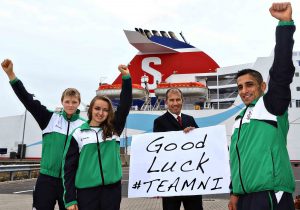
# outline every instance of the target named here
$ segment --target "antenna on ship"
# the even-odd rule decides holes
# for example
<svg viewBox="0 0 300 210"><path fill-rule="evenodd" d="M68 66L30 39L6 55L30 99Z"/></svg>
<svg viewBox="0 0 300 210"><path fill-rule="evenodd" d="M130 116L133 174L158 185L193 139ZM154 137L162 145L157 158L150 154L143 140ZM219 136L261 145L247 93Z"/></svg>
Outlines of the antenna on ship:
<svg viewBox="0 0 300 210"><path fill-rule="evenodd" d="M184 41L184 42L188 44L185 38L186 37L184 37L182 32L179 33Z"/></svg>

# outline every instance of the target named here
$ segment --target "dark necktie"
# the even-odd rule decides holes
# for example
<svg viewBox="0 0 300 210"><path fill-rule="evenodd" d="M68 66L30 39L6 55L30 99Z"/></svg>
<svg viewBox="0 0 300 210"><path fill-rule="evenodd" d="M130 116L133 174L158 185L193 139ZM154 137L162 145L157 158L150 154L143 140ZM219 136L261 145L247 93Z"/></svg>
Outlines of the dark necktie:
<svg viewBox="0 0 300 210"><path fill-rule="evenodd" d="M181 127L182 125L182 121L181 116L178 115L177 118L177 120L180 125Z"/></svg>

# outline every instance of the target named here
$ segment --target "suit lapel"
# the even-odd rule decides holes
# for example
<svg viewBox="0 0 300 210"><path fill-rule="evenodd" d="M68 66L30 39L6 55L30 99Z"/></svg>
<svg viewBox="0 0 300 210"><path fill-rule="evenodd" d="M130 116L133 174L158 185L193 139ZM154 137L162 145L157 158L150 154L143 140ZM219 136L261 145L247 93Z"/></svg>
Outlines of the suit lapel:
<svg viewBox="0 0 300 210"><path fill-rule="evenodd" d="M185 127L186 124L187 126L187 117L183 114L181 112L182 126L184 129Z"/></svg>
<svg viewBox="0 0 300 210"><path fill-rule="evenodd" d="M182 120L183 129L184 128L191 126L197 128L198 128L197 123L195 126L194 122L193 117L189 116L190 115L181 114Z"/></svg>
<svg viewBox="0 0 300 210"><path fill-rule="evenodd" d="M174 116L167 111L165 114L166 121L169 122L172 126L172 127L176 128L180 130L182 130L182 128L179 123L174 117ZM183 122L182 120L182 124L184 125Z"/></svg>

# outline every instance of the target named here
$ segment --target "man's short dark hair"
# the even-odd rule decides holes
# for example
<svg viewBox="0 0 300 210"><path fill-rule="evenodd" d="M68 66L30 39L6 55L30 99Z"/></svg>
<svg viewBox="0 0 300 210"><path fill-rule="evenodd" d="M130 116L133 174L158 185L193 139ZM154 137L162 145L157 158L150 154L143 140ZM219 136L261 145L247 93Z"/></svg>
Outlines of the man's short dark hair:
<svg viewBox="0 0 300 210"><path fill-rule="evenodd" d="M167 90L166 93L166 100L168 100L168 94L171 93L179 93L181 97L182 101L183 100L183 96L182 91L178 88L171 88Z"/></svg>
<svg viewBox="0 0 300 210"><path fill-rule="evenodd" d="M255 78L259 84L262 84L263 80L263 78L260 72L257 71L252 69L245 69L238 71L238 72L236 76L236 80L237 79L241 76L248 74Z"/></svg>

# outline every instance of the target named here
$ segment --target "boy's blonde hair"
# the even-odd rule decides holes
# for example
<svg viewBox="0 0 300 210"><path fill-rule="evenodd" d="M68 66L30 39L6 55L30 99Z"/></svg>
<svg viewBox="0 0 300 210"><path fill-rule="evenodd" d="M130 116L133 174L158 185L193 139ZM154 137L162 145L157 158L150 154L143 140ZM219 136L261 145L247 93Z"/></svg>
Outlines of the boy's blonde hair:
<svg viewBox="0 0 300 210"><path fill-rule="evenodd" d="M81 98L80 93L77 89L73 88L67 88L67 90L66 88L62 94L61 98L61 102L63 102L64 98L64 97L69 96L73 97L77 97L79 101L79 103L81 102Z"/></svg>

